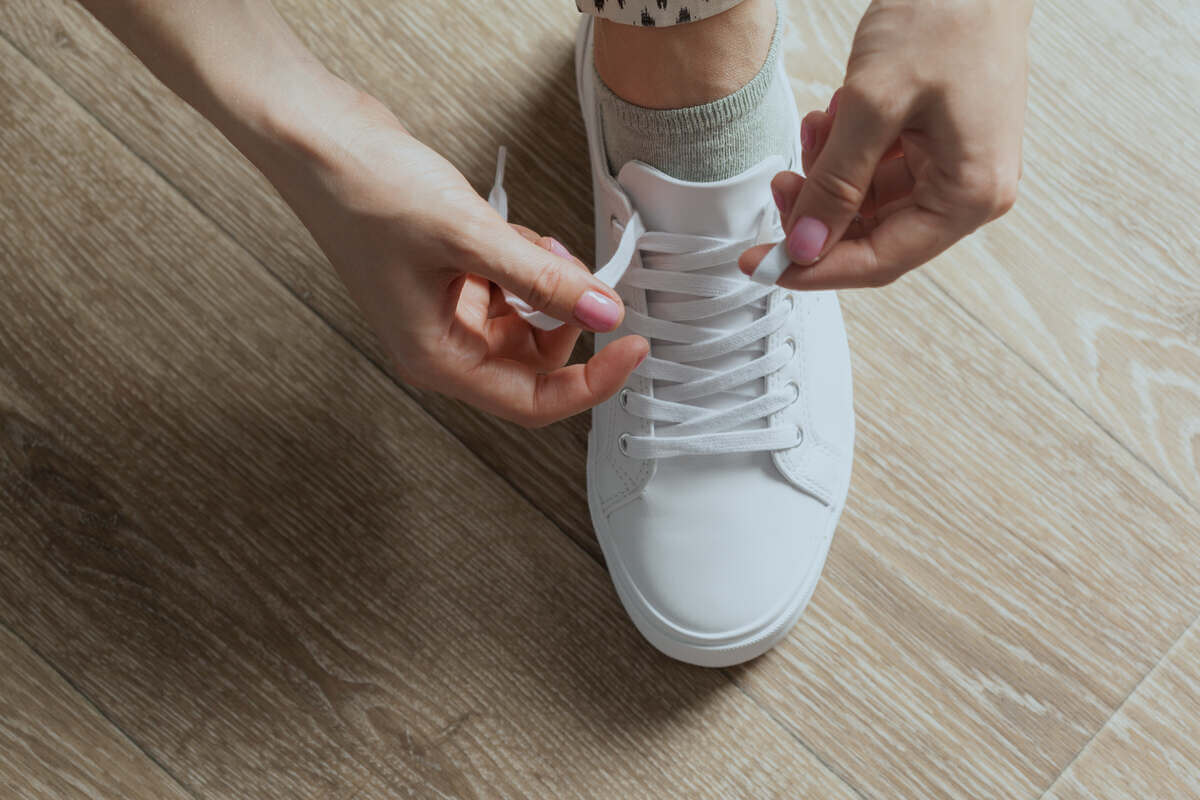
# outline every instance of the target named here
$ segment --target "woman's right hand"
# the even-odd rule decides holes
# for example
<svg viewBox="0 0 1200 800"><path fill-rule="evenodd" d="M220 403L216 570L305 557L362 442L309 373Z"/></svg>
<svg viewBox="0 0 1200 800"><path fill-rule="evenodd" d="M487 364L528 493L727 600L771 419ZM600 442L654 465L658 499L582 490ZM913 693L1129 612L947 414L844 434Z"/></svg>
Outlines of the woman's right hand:
<svg viewBox="0 0 1200 800"><path fill-rule="evenodd" d="M526 426L541 426L590 408L615 393L648 352L649 344L639 336L626 336L609 344L584 364L565 366L581 328L602 332L616 328L624 312L620 298L554 240L505 222L450 163L408 134L393 114L372 98L341 85L341 107L323 116L318 135L276 137L287 143L282 157L256 160L321 246L387 351L398 376L411 384L439 391ZM537 330L510 309L500 289L507 289L533 307L567 323L554 331Z"/></svg>

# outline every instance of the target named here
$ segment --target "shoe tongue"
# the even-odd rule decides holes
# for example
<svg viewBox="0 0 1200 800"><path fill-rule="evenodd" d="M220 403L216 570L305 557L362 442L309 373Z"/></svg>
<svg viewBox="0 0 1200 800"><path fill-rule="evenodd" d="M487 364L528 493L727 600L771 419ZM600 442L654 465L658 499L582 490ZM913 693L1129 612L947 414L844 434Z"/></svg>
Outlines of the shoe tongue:
<svg viewBox="0 0 1200 800"><path fill-rule="evenodd" d="M641 161L630 161L623 166L617 176L617 180L642 218L648 230L708 236L739 237L751 234L760 213L770 196L769 184L774 175L786 168L784 158L773 154L755 166L735 176L713 183L696 183L676 179Z"/></svg>
<svg viewBox="0 0 1200 800"><path fill-rule="evenodd" d="M787 165L780 156L771 156L743 173L718 182L696 183L676 179L643 162L631 161L620 170L617 179L648 230L664 232L739 239L756 236L763 208L770 208L770 180ZM762 379L735 390L690 401L696 405L713 409L729 408L766 390ZM694 322L706 328L733 330L749 325L763 313L750 305ZM757 353L738 351L693 364L711 369L728 370L751 361ZM696 272L745 281L735 261ZM695 296L661 291L647 291L647 299L652 302L672 302L696 300ZM752 421L738 427L745 430L762 427L762 421Z"/></svg>

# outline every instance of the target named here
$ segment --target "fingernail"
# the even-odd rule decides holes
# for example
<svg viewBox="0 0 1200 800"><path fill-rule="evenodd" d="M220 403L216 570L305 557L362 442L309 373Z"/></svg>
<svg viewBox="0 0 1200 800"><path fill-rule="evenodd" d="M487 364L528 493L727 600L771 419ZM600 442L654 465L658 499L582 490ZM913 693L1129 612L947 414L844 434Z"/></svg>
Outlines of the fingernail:
<svg viewBox="0 0 1200 800"><path fill-rule="evenodd" d="M784 209L784 200L780 191L776 189L772 188L772 196L781 216L787 215Z"/></svg>
<svg viewBox="0 0 1200 800"><path fill-rule="evenodd" d="M814 136L810 126L807 121L803 121L801 127L800 135L802 148L806 151L810 151L813 149L814 141L813 142Z"/></svg>
<svg viewBox="0 0 1200 800"><path fill-rule="evenodd" d="M577 302L574 309L574 315L584 327L594 331L605 332L609 331L616 327L620 316L620 310L618 306L613 300L594 290L587 290Z"/></svg>
<svg viewBox="0 0 1200 800"><path fill-rule="evenodd" d="M552 253L561 257L571 259L572 257L570 252L563 244L553 237L549 237L549 248Z"/></svg>
<svg viewBox="0 0 1200 800"><path fill-rule="evenodd" d="M642 355L635 364L635 369L643 363L649 354L649 351L648 351Z"/></svg>
<svg viewBox="0 0 1200 800"><path fill-rule="evenodd" d="M838 102L840 92L840 88L834 92L827 108L826 113L831 115L835 114Z"/></svg>
<svg viewBox="0 0 1200 800"><path fill-rule="evenodd" d="M823 222L811 217L803 217L796 222L787 240L788 253L795 262L805 264L815 261L821 253L829 233L829 229Z"/></svg>

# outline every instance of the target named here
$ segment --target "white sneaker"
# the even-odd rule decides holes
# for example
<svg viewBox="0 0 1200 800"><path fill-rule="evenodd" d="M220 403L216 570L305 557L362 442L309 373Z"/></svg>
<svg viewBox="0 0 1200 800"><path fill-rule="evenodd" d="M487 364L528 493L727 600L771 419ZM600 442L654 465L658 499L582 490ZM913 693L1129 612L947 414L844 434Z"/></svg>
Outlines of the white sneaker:
<svg viewBox="0 0 1200 800"><path fill-rule="evenodd" d="M591 16L584 16L576 42L577 86L586 126L593 176L598 264L609 262L596 275L616 286L626 305L625 321L616 332L595 337L597 350L617 337L637 332L651 341L651 352L619 394L594 409L588 456L588 497L593 523L621 601L640 632L662 652L683 661L715 668L754 659L782 639L802 612L818 580L849 487L854 427L849 351L835 292L795 292L751 282L736 267L737 256L750 245L784 238L768 183L777 172L801 164L798 136L792 164L775 155L736 177L714 183L684 183L638 161L627 163L615 178L608 171L593 83Z"/></svg>

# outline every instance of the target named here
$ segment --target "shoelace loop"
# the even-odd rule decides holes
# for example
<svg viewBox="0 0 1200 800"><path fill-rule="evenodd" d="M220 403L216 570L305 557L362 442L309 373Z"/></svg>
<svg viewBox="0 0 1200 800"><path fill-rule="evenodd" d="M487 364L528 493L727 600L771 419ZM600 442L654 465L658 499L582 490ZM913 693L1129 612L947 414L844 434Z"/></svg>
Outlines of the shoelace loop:
<svg viewBox="0 0 1200 800"><path fill-rule="evenodd" d="M643 435L624 433L617 439L620 451L633 459L656 459L682 455L782 450L797 446L804 438L800 427L778 424L744 428L759 420L763 421L797 401L800 393L795 381L761 394L751 389L752 396L727 408L713 409L688 402L720 393L746 395L747 387L784 368L796 355L796 343L790 338L768 351L764 346L768 338L783 327L794 306L794 295L784 294L784 300L769 309L769 298L776 288L744 280L694 272L733 263L744 250L763 241L773 219L763 207L754 237L740 239L648 231L636 210L622 229L613 256L593 276L613 289L618 286L690 295L694 300L648 302L645 313L626 306L625 327L651 341L651 353L633 373L652 380L654 396L623 389L617 401L630 414L653 422L654 433ZM752 322L732 330L705 328L699 321L745 306L754 306L764 312ZM549 331L562 324L505 290L506 299L518 314L536 327ZM498 154L496 178L487 202L507 220L507 197L502 185L506 151L502 146ZM727 370L702 367L695 363L738 351L757 351L756 358Z"/></svg>

